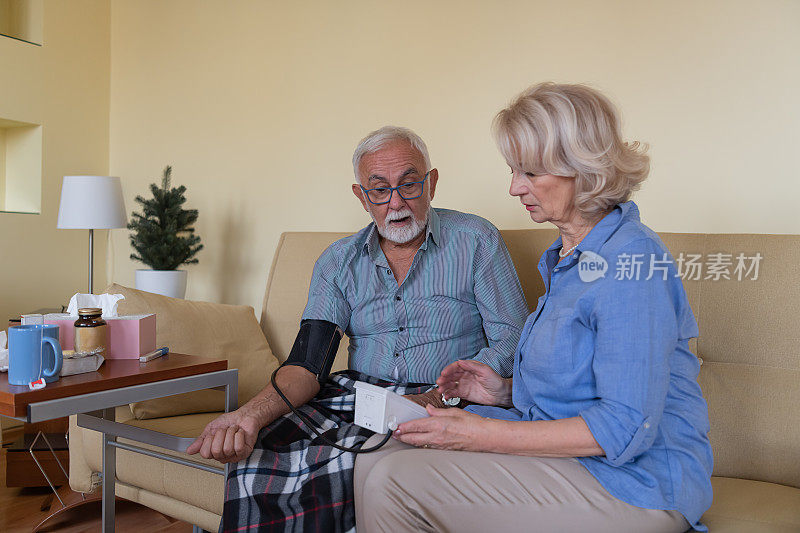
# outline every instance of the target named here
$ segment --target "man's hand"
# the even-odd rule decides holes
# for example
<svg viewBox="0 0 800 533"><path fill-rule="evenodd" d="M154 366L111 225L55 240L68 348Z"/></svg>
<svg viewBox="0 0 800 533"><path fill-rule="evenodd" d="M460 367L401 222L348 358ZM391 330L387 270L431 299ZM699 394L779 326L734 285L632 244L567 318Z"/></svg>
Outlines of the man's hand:
<svg viewBox="0 0 800 533"><path fill-rule="evenodd" d="M201 456L207 459L213 458L223 463L237 462L246 459L252 452L261 426L256 417L251 414L249 406L245 406L229 413L225 413L208 424L200 435L188 448L186 453L191 455L199 452Z"/></svg>
<svg viewBox="0 0 800 533"><path fill-rule="evenodd" d="M247 403L235 411L224 414L209 423L201 434L187 449L188 454L198 453L205 458L212 458L224 463L237 462L249 457L253 450L259 431L279 417L289 412L288 408L270 383ZM279 387L293 405L298 406L305 404L321 389L314 374L302 367L290 365L280 368L276 377Z"/></svg>
<svg viewBox="0 0 800 533"><path fill-rule="evenodd" d="M440 391L446 398L459 397L474 403L485 405L512 406L511 379L504 379L486 364L472 360L459 360L445 367L437 381Z"/></svg>
<svg viewBox="0 0 800 533"><path fill-rule="evenodd" d="M434 407L443 408L447 407L442 400L442 392L438 389L435 388L425 393L406 395L403 397L424 407L428 405L433 405Z"/></svg>
<svg viewBox="0 0 800 533"><path fill-rule="evenodd" d="M428 406L427 411L432 416L414 420L401 424L393 434L393 437L405 443L420 447L450 450L491 451L484 442L484 437L492 433L489 427L494 421L457 408L443 409Z"/></svg>

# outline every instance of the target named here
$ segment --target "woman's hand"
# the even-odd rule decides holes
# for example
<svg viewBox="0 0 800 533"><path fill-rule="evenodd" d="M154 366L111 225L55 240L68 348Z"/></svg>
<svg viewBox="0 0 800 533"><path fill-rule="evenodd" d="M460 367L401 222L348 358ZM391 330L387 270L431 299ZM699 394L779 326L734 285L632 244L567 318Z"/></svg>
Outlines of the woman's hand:
<svg viewBox="0 0 800 533"><path fill-rule="evenodd" d="M471 360L459 360L445 367L437 381L440 390L446 398L459 397L477 404L487 405L508 406L512 405L511 399L511 379L504 379L486 364Z"/></svg>
<svg viewBox="0 0 800 533"><path fill-rule="evenodd" d="M431 416L427 418L422 418L401 424L393 434L393 437L412 446L451 450L490 451L484 443L484 437L490 434L488 427L493 421L457 408L436 408L428 405L426 409Z"/></svg>

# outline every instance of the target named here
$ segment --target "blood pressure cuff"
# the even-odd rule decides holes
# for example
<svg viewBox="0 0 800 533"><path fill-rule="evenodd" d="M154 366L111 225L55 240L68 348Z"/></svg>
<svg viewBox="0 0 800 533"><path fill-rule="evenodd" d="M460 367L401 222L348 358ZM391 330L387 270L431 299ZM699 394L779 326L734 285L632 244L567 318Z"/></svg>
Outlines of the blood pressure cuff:
<svg viewBox="0 0 800 533"><path fill-rule="evenodd" d="M336 324L322 320L307 319L302 321L299 331L289 356L282 366L291 365L303 367L313 373L321 384L327 380L334 361L343 332Z"/></svg>

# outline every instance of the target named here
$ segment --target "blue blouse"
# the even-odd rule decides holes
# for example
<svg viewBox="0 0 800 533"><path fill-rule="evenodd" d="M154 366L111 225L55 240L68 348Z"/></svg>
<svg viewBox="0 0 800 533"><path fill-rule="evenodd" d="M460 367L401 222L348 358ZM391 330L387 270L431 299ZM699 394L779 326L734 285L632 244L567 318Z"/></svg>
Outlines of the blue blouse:
<svg viewBox="0 0 800 533"><path fill-rule="evenodd" d="M640 221L638 207L632 201L618 205L596 225L572 254L557 265L561 237L544 254L538 266L547 290L527 320L515 353L513 375L513 409L473 405L467 409L483 416L514 421L553 420L581 416L606 455L578 459L612 496L638 507L679 511L697 531L707 530L698 520L712 503L711 477L713 460L708 436L709 426L707 406L697 382L699 360L688 348L688 339L698 336L698 328L671 256L657 235Z"/></svg>

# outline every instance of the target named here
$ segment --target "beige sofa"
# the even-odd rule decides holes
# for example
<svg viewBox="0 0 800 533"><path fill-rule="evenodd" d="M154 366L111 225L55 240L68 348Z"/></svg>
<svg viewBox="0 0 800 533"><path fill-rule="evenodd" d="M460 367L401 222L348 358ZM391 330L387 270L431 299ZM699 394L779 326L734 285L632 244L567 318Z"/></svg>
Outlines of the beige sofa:
<svg viewBox="0 0 800 533"><path fill-rule="evenodd" d="M732 254L731 275L739 253L762 256L757 279L720 279L683 280L702 335L692 347L702 360L700 382L710 409L714 455L714 504L702 520L715 532L769 531L778 532L800 531L800 321L800 236L679 234L661 234L676 258L682 254ZM117 494L208 530L217 530L223 502L223 479L219 476L121 450L117 451ZM266 291L260 325L277 361L287 358L305 301L313 264L324 248L343 233L284 233L278 245ZM135 419L130 407L118 408L118 417L138 425L183 436L196 436L215 413L201 413L165 416L173 412L213 409L219 400L209 397L171 401L150 411L148 419ZM530 306L544 289L536 267L539 257L556 236L552 230L503 231ZM74 421L70 429L70 485L81 492L98 488L100 464L100 445L97 433L75 427ZM241 323L250 308L186 302L173 308L162 300L150 306L159 312L159 344L178 327L187 328L171 312L182 313L180 305L191 306L186 313L213 314L218 336L225 329L224 320L235 315ZM261 337L239 352L231 366L247 365L247 371L240 373L240 381L249 380L239 401L245 401L275 365L274 358L263 347ZM172 350L224 357L235 347L196 341L202 334L194 318L189 338L170 339ZM345 367L346 350L343 342L335 368ZM148 409L137 406L139 417L148 416Z"/></svg>

